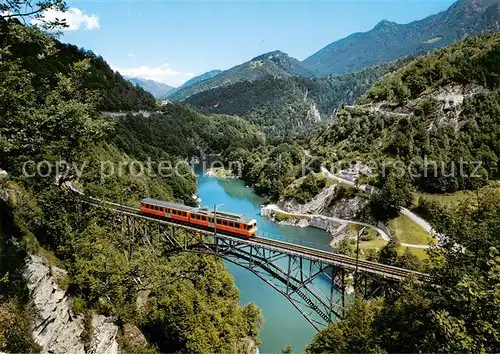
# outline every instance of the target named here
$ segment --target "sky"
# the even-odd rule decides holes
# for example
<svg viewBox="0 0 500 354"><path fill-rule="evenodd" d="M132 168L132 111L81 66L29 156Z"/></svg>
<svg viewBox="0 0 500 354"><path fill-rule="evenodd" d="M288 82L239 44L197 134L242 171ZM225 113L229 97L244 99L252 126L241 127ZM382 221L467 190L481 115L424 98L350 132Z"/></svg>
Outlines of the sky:
<svg viewBox="0 0 500 354"><path fill-rule="evenodd" d="M151 79L177 87L192 77L214 69L225 70L249 60L258 55L275 50L280 50L301 61L330 43L356 32L367 32L383 19L400 23L407 23L447 9L455 1L451 0L430 1L426 0L387 1L363 0L296 1L292 0L261 1L243 0L210 1L130 0L68 0L70 11L65 14L46 13L46 17L65 17L69 26L59 39L88 49L102 56L116 70L125 75Z"/></svg>

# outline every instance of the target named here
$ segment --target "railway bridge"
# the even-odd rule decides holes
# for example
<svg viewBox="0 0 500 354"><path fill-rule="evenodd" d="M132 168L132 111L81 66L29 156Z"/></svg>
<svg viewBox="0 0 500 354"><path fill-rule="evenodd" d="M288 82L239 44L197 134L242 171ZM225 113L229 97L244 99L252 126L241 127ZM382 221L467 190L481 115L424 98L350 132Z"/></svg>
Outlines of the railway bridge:
<svg viewBox="0 0 500 354"><path fill-rule="evenodd" d="M389 285L410 277L421 282L432 282L431 277L426 274L410 270L358 259L307 246L296 244L288 240L276 239L276 235L261 234L252 238L242 238L216 232L145 215L139 209L91 198L79 198L80 205L103 208L113 213L116 226L121 228L123 233L135 240L140 240L155 250L164 250L165 255L181 252L194 252L200 254L214 255L249 270L285 297L307 320L315 329L319 330L332 321L343 316L346 303L353 294L347 289L352 289L365 298L384 291Z"/></svg>

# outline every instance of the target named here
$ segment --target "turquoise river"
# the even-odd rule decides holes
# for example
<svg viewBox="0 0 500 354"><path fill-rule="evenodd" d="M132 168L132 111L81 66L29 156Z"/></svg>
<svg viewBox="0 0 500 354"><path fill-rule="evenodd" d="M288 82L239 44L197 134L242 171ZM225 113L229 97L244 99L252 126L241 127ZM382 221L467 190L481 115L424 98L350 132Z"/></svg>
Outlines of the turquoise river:
<svg viewBox="0 0 500 354"><path fill-rule="evenodd" d="M259 336L262 343L259 348L261 354L278 353L288 345L292 346L294 352L302 352L306 346L317 332L286 299L263 281L249 271L226 261L227 267L234 277L236 285L240 291L241 304L252 302L256 303L261 309L264 317L264 323ZM260 217L260 205L264 203L263 199L256 194L241 181L236 179L221 179L213 177L208 177L198 173L198 194L201 199L201 205L211 208L216 204L223 204L219 210L241 213L254 218L258 221L259 230L286 237L290 237L325 246L330 242L331 236L326 232L309 227L305 228L279 225L266 218Z"/></svg>

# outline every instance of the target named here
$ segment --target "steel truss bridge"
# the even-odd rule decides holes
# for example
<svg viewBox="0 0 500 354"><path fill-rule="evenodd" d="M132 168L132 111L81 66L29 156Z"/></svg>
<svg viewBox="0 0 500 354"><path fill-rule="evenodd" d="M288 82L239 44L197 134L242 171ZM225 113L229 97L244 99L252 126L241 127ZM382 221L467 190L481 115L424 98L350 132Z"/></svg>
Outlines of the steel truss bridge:
<svg viewBox="0 0 500 354"><path fill-rule="evenodd" d="M250 271L285 297L307 320L315 329L319 330L336 319L343 317L345 305L349 298L348 288L354 289L357 294L365 298L383 293L393 284L410 277L420 282L431 282L432 278L426 274L410 270L367 261L270 238L261 235L251 238L242 238L214 232L214 230L196 228L189 225L176 223L142 214L139 209L91 198L81 199L79 205L104 208L114 213L113 219L122 232L133 240L140 240L155 250L161 250L165 256L181 252L191 252L216 256Z"/></svg>

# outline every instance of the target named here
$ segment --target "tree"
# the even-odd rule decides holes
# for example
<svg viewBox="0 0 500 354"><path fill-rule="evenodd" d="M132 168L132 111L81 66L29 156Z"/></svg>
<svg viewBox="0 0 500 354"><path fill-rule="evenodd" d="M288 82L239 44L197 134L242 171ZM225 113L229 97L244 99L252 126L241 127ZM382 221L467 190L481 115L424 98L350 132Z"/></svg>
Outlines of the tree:
<svg viewBox="0 0 500 354"><path fill-rule="evenodd" d="M393 266L397 264L398 256L398 251L399 245L397 241L393 240L392 240L388 243L382 248L378 257L378 261L381 263Z"/></svg>
<svg viewBox="0 0 500 354"><path fill-rule="evenodd" d="M374 194L371 200L371 211L378 220L386 221L393 217L396 217L401 207L405 207L412 203L413 197L410 185L406 175L401 176L397 176L395 172L391 170L383 181L383 187Z"/></svg>
<svg viewBox="0 0 500 354"><path fill-rule="evenodd" d="M396 266L407 269L415 270L419 271L421 267L421 263L417 256L409 250L408 246L402 255L398 256L396 263Z"/></svg>
<svg viewBox="0 0 500 354"><path fill-rule="evenodd" d="M375 301L368 303L362 301L361 299L357 298L347 312L342 320L333 324L329 324L327 328L317 334L306 348L306 353L310 354L317 353L383 353L375 339L372 332L372 327L373 321L381 309L381 301Z"/></svg>
<svg viewBox="0 0 500 354"><path fill-rule="evenodd" d="M344 237L335 248L335 251L340 254L346 255L351 257L355 257L356 255L356 240L352 238L348 237Z"/></svg>
<svg viewBox="0 0 500 354"><path fill-rule="evenodd" d="M67 27L65 20L56 19L54 20L46 20L43 16L45 11L50 10L54 10L63 12L67 10L67 6L64 0L39 0L35 1L31 0L3 0L0 4L0 18L2 17L6 19L20 19L24 21L26 18L38 20L39 23L42 19L42 24L45 29L49 29L57 27Z"/></svg>

